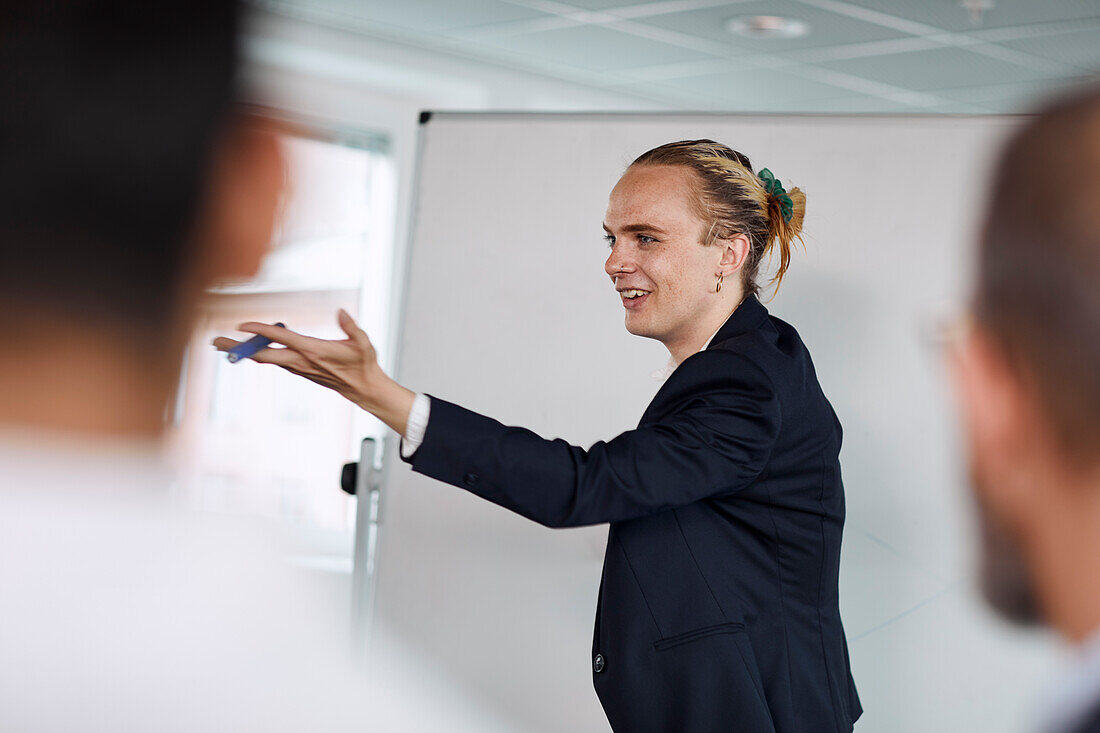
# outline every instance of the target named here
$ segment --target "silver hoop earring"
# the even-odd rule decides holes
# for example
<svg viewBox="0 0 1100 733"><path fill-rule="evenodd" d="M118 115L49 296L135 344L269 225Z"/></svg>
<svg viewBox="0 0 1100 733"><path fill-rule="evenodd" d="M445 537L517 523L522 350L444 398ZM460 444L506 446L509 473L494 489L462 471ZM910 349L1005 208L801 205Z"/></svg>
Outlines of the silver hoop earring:
<svg viewBox="0 0 1100 733"><path fill-rule="evenodd" d="M715 291L717 293L719 293L721 289L723 277L724 276L720 273L718 277L717 283Z"/></svg>

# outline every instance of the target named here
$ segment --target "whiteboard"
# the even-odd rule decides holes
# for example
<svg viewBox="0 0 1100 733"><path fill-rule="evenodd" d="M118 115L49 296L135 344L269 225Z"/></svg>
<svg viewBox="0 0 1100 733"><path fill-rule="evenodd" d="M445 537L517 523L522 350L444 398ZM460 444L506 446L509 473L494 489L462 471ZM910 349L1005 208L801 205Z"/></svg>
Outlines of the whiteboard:
<svg viewBox="0 0 1100 733"><path fill-rule="evenodd" d="M805 251L797 250L782 289L767 307L799 329L846 433L841 458L848 510L841 565L841 603L855 679L866 710L857 731L1024 730L1036 690L1057 659L1053 642L1004 627L985 610L974 589L971 511L944 372L928 336L936 320L964 304L972 249L992 153L1017 120L1004 117L887 117L664 115L436 114L423 123L396 380L500 420L585 447L633 428L660 384L651 375L669 356L661 343L628 334L620 301L602 267L608 252L600 230L608 194L631 159L668 141L708 137L727 144L806 192ZM378 622L420 651L475 699L525 731L608 731L590 680L591 635L606 527L548 530L474 496L411 471L396 455L396 442L386 460L376 602Z"/></svg>

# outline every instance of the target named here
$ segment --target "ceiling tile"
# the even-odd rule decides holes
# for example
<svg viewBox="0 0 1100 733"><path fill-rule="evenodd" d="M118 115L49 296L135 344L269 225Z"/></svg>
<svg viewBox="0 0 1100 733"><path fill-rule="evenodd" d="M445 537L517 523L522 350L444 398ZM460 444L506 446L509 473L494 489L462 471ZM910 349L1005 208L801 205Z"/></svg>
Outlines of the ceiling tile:
<svg viewBox="0 0 1100 733"><path fill-rule="evenodd" d="M678 110L707 111L719 109L721 101L702 96L695 92L676 88L668 83L660 82L636 82L634 83L618 83L608 88L618 93L624 93L647 97L671 106Z"/></svg>
<svg viewBox="0 0 1100 733"><path fill-rule="evenodd" d="M903 37L901 32L832 13L789 0L759 1L743 2L696 10L643 17L637 21L651 25L729 44L730 49L778 54L785 51L861 42L885 40ZM777 15L805 21L810 25L810 33L801 38L768 40L745 38L731 34L726 29L726 22L733 18L753 15Z"/></svg>
<svg viewBox="0 0 1100 733"><path fill-rule="evenodd" d="M1073 82L1082 80L1067 80L1001 84L983 87L970 87L938 91L937 94L948 99L978 104L992 111L1003 113L1017 113L1026 112L1041 104L1047 99L1069 89Z"/></svg>
<svg viewBox="0 0 1100 733"><path fill-rule="evenodd" d="M918 91L931 91L944 89L990 85L1009 82L1023 82L1046 78L1048 74L957 48L945 48L933 50L824 62L819 67Z"/></svg>
<svg viewBox="0 0 1100 733"><path fill-rule="evenodd" d="M802 105L822 100L853 96L851 91L806 79L783 71L756 68L743 71L704 75L664 82L663 85L677 89L681 93L690 93L717 100L724 109L746 111L797 110Z"/></svg>
<svg viewBox="0 0 1100 733"><path fill-rule="evenodd" d="M633 67L651 66L715 58L709 54L682 47L642 38L599 26L583 26L487 40L476 48L492 49L554 62L566 66L594 71L611 71Z"/></svg>
<svg viewBox="0 0 1100 733"><path fill-rule="evenodd" d="M431 32L496 23L522 21L546 16L546 14L523 6L498 0L404 0L397 2L390 0L311 0L307 3L299 1L295 3L316 12L343 13L355 18L366 26L392 27L407 30Z"/></svg>
<svg viewBox="0 0 1100 733"><path fill-rule="evenodd" d="M630 7L647 4L644 2L631 2L631 0L564 0L563 4L573 6L579 9L588 10L603 10L620 7Z"/></svg>
<svg viewBox="0 0 1100 733"><path fill-rule="evenodd" d="M1084 31L1023 39L999 44L1007 47L1043 58L1078 67L1085 71L1100 72L1100 30L1091 29Z"/></svg>
<svg viewBox="0 0 1100 733"><path fill-rule="evenodd" d="M725 58L715 58L715 59L642 67L620 70L617 75L625 81L633 81L638 83L659 82L694 76L719 73L739 70L743 65L736 60Z"/></svg>
<svg viewBox="0 0 1100 733"><path fill-rule="evenodd" d="M842 114L899 114L922 113L927 110L915 109L911 106L895 101L867 95L840 97L800 103L801 111Z"/></svg>
<svg viewBox="0 0 1100 733"><path fill-rule="evenodd" d="M963 32L985 28L1000 28L1048 22L1100 17L1100 4L1095 0L995 0L994 7L984 12L980 23L976 25L972 22L968 11L956 0L841 0L840 4L852 6L888 14L944 30Z"/></svg>

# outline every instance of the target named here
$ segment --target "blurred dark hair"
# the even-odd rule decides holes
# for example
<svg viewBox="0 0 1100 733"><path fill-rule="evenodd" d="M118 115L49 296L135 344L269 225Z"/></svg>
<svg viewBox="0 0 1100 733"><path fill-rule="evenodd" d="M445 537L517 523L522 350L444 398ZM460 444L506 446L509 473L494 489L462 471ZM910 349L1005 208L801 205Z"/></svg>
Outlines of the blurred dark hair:
<svg viewBox="0 0 1100 733"><path fill-rule="evenodd" d="M183 246L195 219L214 140L234 96L240 9L233 0L194 0L169 4L136 0L29 0L5 3L0 29L0 306L0 320L18 318L30 309L47 308L56 316L153 328L164 323L183 267Z"/></svg>
<svg viewBox="0 0 1100 733"><path fill-rule="evenodd" d="M1087 466L1100 460L1100 166L1100 86L1095 85L1050 103L1016 132L1000 155L979 251L978 280L974 305L975 317L1003 349L1017 373L1032 386L1068 456Z"/></svg>

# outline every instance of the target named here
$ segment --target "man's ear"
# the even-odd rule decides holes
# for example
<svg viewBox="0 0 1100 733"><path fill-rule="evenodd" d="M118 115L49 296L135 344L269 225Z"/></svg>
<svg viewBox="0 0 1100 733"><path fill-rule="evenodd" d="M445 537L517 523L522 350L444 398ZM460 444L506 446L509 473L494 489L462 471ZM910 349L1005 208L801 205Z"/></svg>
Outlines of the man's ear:
<svg viewBox="0 0 1100 733"><path fill-rule="evenodd" d="M733 237L719 241L724 247L719 265L726 277L731 276L735 273L740 271L747 261L751 245L746 234L738 234Z"/></svg>
<svg viewBox="0 0 1100 733"><path fill-rule="evenodd" d="M196 247L203 260L201 271L204 287L225 280L242 280L254 277L269 249L276 222L281 211L286 185L286 168L283 150L274 124L252 115L238 114L230 119L219 138L212 155L209 178L196 230Z"/></svg>

